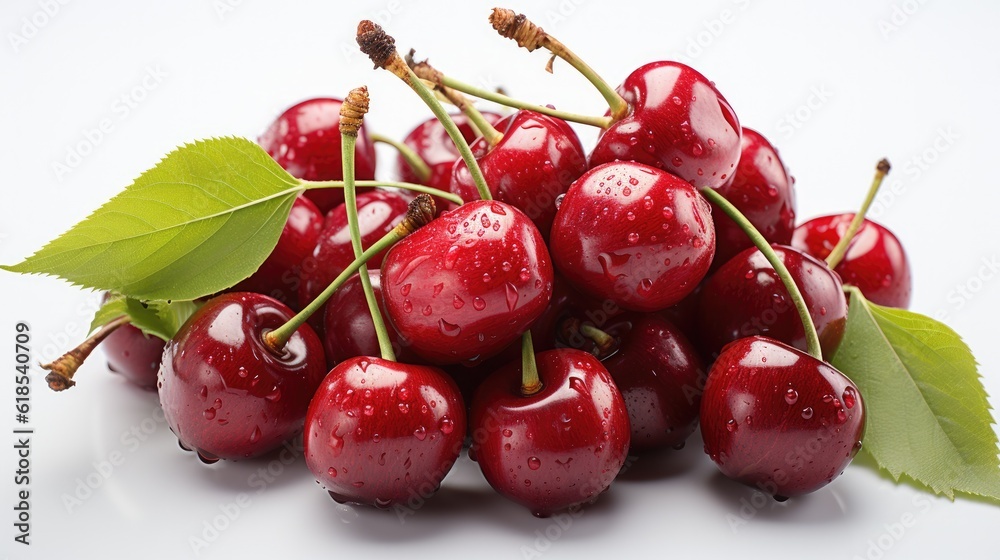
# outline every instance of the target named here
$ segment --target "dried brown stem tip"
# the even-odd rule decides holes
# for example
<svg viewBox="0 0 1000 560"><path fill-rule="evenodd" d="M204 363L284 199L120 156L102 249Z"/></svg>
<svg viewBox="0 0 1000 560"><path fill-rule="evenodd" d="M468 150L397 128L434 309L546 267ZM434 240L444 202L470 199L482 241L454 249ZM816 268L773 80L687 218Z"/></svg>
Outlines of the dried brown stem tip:
<svg viewBox="0 0 1000 560"><path fill-rule="evenodd" d="M340 111L340 123L339 127L341 134L356 137L360 128L369 109L369 94L366 86L361 86L350 91L341 106Z"/></svg>
<svg viewBox="0 0 1000 560"><path fill-rule="evenodd" d="M501 8L494 8L489 20L494 29L503 37L515 40L519 46L526 49L530 52L540 47L545 46L544 42L548 37L543 29L532 22L523 14L517 14L512 10Z"/></svg>
<svg viewBox="0 0 1000 560"><path fill-rule="evenodd" d="M93 335L76 347L50 363L40 365L41 368L50 372L45 378L50 388L55 391L62 391L76 385L72 379L79 368L98 345L119 327L129 323L128 316L121 316L103 326Z"/></svg>
<svg viewBox="0 0 1000 560"><path fill-rule="evenodd" d="M421 79L431 82L436 86L442 85L443 76L441 72L432 67L426 59L422 61L418 62L414 60L415 50L411 49L405 57L405 60L410 69Z"/></svg>
<svg viewBox="0 0 1000 560"><path fill-rule="evenodd" d="M385 32L381 26L369 20L362 20L358 26L356 39L361 51L368 56L377 68L386 68L393 56L396 52L394 39Z"/></svg>
<svg viewBox="0 0 1000 560"><path fill-rule="evenodd" d="M395 227L402 232L404 236L414 232L428 223L433 220L436 214L436 206L432 197L424 192L415 197L415 199L409 203L406 217Z"/></svg>
<svg viewBox="0 0 1000 560"><path fill-rule="evenodd" d="M877 167L877 171L883 174L888 174L891 168L889 161L885 157L878 162Z"/></svg>

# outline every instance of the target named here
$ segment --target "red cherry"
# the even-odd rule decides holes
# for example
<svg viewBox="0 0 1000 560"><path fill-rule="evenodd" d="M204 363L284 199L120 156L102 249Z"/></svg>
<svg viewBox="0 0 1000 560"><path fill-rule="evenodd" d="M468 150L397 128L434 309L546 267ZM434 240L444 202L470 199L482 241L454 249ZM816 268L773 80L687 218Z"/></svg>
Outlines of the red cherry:
<svg viewBox="0 0 1000 560"><path fill-rule="evenodd" d="M271 451L301 432L309 401L324 376L325 362L320 341L308 325L304 325L293 334L279 356L263 342L263 334L281 326L293 316L291 309L270 297L251 293L227 293L211 299L192 315L165 347L159 379L159 395L167 423L185 448L196 450L204 461L255 457Z"/></svg>
<svg viewBox="0 0 1000 560"><path fill-rule="evenodd" d="M522 110L498 122L496 127L503 136L494 147L483 137L472 143L471 148L494 198L512 205L521 210L536 224L543 237L547 237L556 213L556 200L587 168L586 156L578 137L571 127L564 121L534 112ZM480 196L465 161L458 161L454 167L450 189L464 200L475 200Z"/></svg>
<svg viewBox="0 0 1000 560"><path fill-rule="evenodd" d="M430 366L408 365L372 357L355 357L339 364L326 376L308 408L304 441L306 463L322 486L338 501L366 504L384 508L435 492L461 452L466 430L465 408L456 386L441 370Z"/></svg>
<svg viewBox="0 0 1000 560"><path fill-rule="evenodd" d="M689 184L668 173L636 162L617 162L593 168L573 184L561 202L551 233L551 249L557 268L576 288L595 297L607 299L626 309L641 311L661 310L678 302L695 289L710 267L715 246L715 235L708 202Z"/></svg>
<svg viewBox="0 0 1000 560"><path fill-rule="evenodd" d="M259 138L258 142L284 169L297 178L315 181L342 180L341 138L339 128L341 100L330 98L313 98L301 102L289 108L277 118ZM376 158L374 146L368 139L363 125L358 134L356 149L356 180L374 180ZM315 203L322 212L326 212L345 201L341 189L312 189L303 194Z"/></svg>
<svg viewBox="0 0 1000 560"><path fill-rule="evenodd" d="M149 390L156 390L157 377L165 344L163 340L155 336L147 336L140 330L129 323L118 328L107 337L100 345L105 354L110 370L121 375L127 380L138 387Z"/></svg>
<svg viewBox="0 0 1000 560"><path fill-rule="evenodd" d="M700 421L706 452L726 476L771 494L780 499L812 492L824 486L840 475L860 449L865 427L865 406L856 385L835 368L801 351L769 338L756 336L738 340L725 348L711 369L702 399Z"/></svg>
<svg viewBox="0 0 1000 560"><path fill-rule="evenodd" d="M857 286L870 301L883 306L908 308L911 295L911 274L906 254L897 237L885 227L865 218L861 227L854 236L844 257L835 269L845 283ZM826 259L843 236L855 214L848 213L814 218L796 228L791 242L794 247L819 259Z"/></svg>
<svg viewBox="0 0 1000 560"><path fill-rule="evenodd" d="M447 191L451 183L452 172L455 162L461 159L457 149L438 119L431 118L418 125L402 141L415 151L431 169L431 178L422 182L402 156L397 156L396 170L401 181L423 184ZM461 113L450 114L450 116L467 142L472 143L480 134L474 129L465 115ZM504 117L495 113L483 112L483 117L493 126ZM469 200L478 198L477 194ZM448 206L439 206L442 210ZM435 198L436 203L440 200Z"/></svg>
<svg viewBox="0 0 1000 560"><path fill-rule="evenodd" d="M497 201L473 201L442 215L393 246L382 264L382 294L390 321L418 355L433 363L445 365L466 361L475 362L494 355L518 338L543 311L551 296L553 272L548 252L538 230L522 212L507 204Z"/></svg>
<svg viewBox="0 0 1000 560"><path fill-rule="evenodd" d="M794 182L775 149L761 134L749 128L743 128L741 157L736 171L725 184L716 189L744 215L770 243L789 244L795 227L795 205ZM754 245L744 231L713 204L713 217L717 238L716 253L712 268L717 268L737 254Z"/></svg>
<svg viewBox="0 0 1000 560"><path fill-rule="evenodd" d="M308 199L301 196L294 201L287 221L282 231L276 246L268 257L255 273L232 288L233 292L254 292L267 295L276 299L294 309L298 309L309 301L300 302L297 296L301 270L300 266L305 258L311 254L320 237L324 222L324 217L317 207Z"/></svg>
<svg viewBox="0 0 1000 560"><path fill-rule="evenodd" d="M502 495L525 506L537 516L544 516L592 500L610 485L625 462L629 445L629 426L625 403L605 367L591 354L573 349L559 349L537 353L536 362L542 389L533 395L525 396L520 392L522 371L520 361L515 361L491 375L477 391L472 407L471 426L473 430L472 450L487 481Z"/></svg>
<svg viewBox="0 0 1000 560"><path fill-rule="evenodd" d="M735 113L727 101L705 77L695 70L678 62L661 61L647 64L633 71L617 90L629 105L630 113L603 131L590 157L590 167L618 160L631 160L647 164L672 173L698 187L720 187L735 172L740 156L740 142L741 128Z"/></svg>
<svg viewBox="0 0 1000 560"><path fill-rule="evenodd" d="M782 282L762 253L754 247L740 253L721 267L705 282L699 298L698 339L706 356L715 356L727 343L752 335L765 335L805 351L807 346L801 320ZM773 249L788 269L801 293L817 330L824 354L831 355L839 345L846 325L847 304L839 276L828 269L824 263L791 247L775 245Z"/></svg>

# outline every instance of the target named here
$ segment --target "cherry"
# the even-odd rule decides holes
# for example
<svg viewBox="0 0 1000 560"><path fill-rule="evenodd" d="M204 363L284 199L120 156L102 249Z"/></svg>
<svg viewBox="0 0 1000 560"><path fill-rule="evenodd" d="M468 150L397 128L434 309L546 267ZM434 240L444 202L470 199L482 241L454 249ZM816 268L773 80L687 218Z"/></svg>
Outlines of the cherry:
<svg viewBox="0 0 1000 560"><path fill-rule="evenodd" d="M560 204L551 233L551 248L556 267L576 288L595 297L607 299L626 309L641 311L657 311L678 303L698 285L710 266L715 246L715 236L709 205L691 185L672 175L640 163L616 162L592 168L572 185Z"/></svg>
<svg viewBox="0 0 1000 560"><path fill-rule="evenodd" d="M338 501L366 504L384 508L436 491L461 452L466 430L465 408L457 387L441 370L430 366L408 365L373 357L355 357L338 364L326 377L309 405L304 440L306 463L322 486Z"/></svg>
<svg viewBox="0 0 1000 560"><path fill-rule="evenodd" d="M715 189L728 199L752 223L768 242L786 245L790 243L795 225L795 208L794 179L790 176L777 151L760 133L748 128L742 128L741 156L736 170L726 183ZM716 230L717 244L713 268L718 268L744 249L754 246L751 241L739 226L713 205L713 218Z"/></svg>
<svg viewBox="0 0 1000 560"><path fill-rule="evenodd" d="M342 170L341 141L339 128L341 100L332 98L314 98L305 100L289 108L276 119L259 138L258 142L284 169L297 178L314 181L339 180L343 179ZM363 127L358 136L356 152L357 156L357 180L374 180L376 157L374 146L368 139ZM314 202L322 212L327 212L344 201L341 189L314 189L306 192L305 196Z"/></svg>
<svg viewBox="0 0 1000 560"><path fill-rule="evenodd" d="M476 392L472 407L471 425L473 429L472 450L486 479L499 493L527 507L537 516L547 516L560 510L592 500L610 485L624 464L629 446L629 423L624 401L605 367L592 354L572 349L558 349L539 353L536 357L541 389L527 396L521 391L522 365L519 359L491 375Z"/></svg>
<svg viewBox="0 0 1000 560"><path fill-rule="evenodd" d="M320 294L355 258L348 224L346 207L340 205L328 214L324 228L310 256L302 261L301 281L298 288L298 299L304 305ZM406 215L409 197L397 191L379 189L358 195L357 200L362 246L366 249L395 227ZM373 266L384 258L385 253L381 253L372 258ZM313 325L322 324L322 315L318 315Z"/></svg>
<svg viewBox="0 0 1000 560"><path fill-rule="evenodd" d="M307 198L300 196L295 199L276 246L268 257L255 273L232 288L236 292L254 292L264 294L274 298L294 309L299 309L301 304L309 301L300 302L297 296L301 270L300 266L305 258L311 254L319 239L324 223L323 213Z"/></svg>
<svg viewBox="0 0 1000 560"><path fill-rule="evenodd" d="M577 135L565 121L530 111L519 111L498 122L495 127L502 136L493 146L485 137L481 137L470 145L494 198L510 204L523 211L547 238L556 212L556 200L587 168L585 153ZM465 200L473 200L478 197L477 188L466 165L460 161L455 164L450 189Z"/></svg>
<svg viewBox="0 0 1000 560"><path fill-rule="evenodd" d="M308 325L301 326L290 336L281 353L275 353L263 339L264 334L285 324L294 314L286 305L264 295L249 293L227 293L211 299L192 315L166 346L159 376L159 397L168 424L185 448L196 450L203 461L249 458L267 453L301 432L309 401L324 376L325 364L321 342Z"/></svg>
<svg viewBox="0 0 1000 560"><path fill-rule="evenodd" d="M402 156L398 156L396 166L397 173L401 181L423 184L448 191L452 178L452 170L456 161L460 160L461 156L440 121L435 118L430 118L416 127L404 138L403 143L413 149L431 169L430 179L422 180ZM450 116L467 142L471 143L481 135L470 123L468 117L461 113L455 113ZM483 112L483 117L492 125L500 121L503 117L497 113ZM446 205L438 204L439 209L447 209ZM472 196L470 200L477 198Z"/></svg>
<svg viewBox="0 0 1000 560"><path fill-rule="evenodd" d="M155 336L147 336L139 329L128 323L118 328L104 339L101 344L108 362L108 368L112 371L121 375L127 380L138 387L149 390L156 390L157 377L165 344L163 340Z"/></svg>
<svg viewBox="0 0 1000 560"><path fill-rule="evenodd" d="M802 350L807 350L806 336L799 316L782 282L764 255L753 247L733 257L706 280L699 298L698 329L698 340L706 357L715 356L727 343L752 335L765 335ZM839 345L846 323L847 305L840 278L820 261L789 246L773 245L774 251L788 269L800 290L818 334L824 354L832 354Z"/></svg>
<svg viewBox="0 0 1000 560"><path fill-rule="evenodd" d="M778 500L811 492L824 486L841 474L861 447L865 426L865 407L857 386L843 374L828 364L790 346L766 337L756 336L738 340L726 346L711 369L702 399L700 421L706 452L726 476L774 495Z"/></svg>
<svg viewBox="0 0 1000 560"><path fill-rule="evenodd" d="M548 252L538 230L521 211L502 201L472 201L437 218L391 248L382 265L382 294L389 320L417 354L430 362L443 365L483 360L499 352L516 339L542 313L551 296L553 272Z"/></svg>
<svg viewBox="0 0 1000 560"><path fill-rule="evenodd" d="M870 220L866 219L851 241L843 258L834 269L846 283L857 286L868 300L883 306L907 308L911 298L911 274L905 251L896 236L885 227ZM845 233L855 215L850 213L815 218L796 227L791 243L796 248L819 259L826 259Z"/></svg>

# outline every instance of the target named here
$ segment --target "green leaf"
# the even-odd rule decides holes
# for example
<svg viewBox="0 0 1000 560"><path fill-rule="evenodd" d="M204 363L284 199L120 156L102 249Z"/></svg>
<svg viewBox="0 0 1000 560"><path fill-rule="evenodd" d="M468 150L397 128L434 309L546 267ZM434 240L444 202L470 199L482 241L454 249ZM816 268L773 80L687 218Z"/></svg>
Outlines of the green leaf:
<svg viewBox="0 0 1000 560"><path fill-rule="evenodd" d="M186 320L201 306L191 301L181 301L169 302L158 300L144 302L118 295L114 295L107 300L97 312L91 324L91 332L112 321L122 316L128 316L131 324L150 336L156 336L166 341L173 337Z"/></svg>
<svg viewBox="0 0 1000 560"><path fill-rule="evenodd" d="M141 300L190 300L216 293L253 274L276 244L294 200L305 188L253 142L239 138L219 138L195 142L176 149L90 216L22 262L16 265L0 267L13 272L53 275L85 287L117 292Z"/></svg>
<svg viewBox="0 0 1000 560"><path fill-rule="evenodd" d="M856 288L851 288L850 308L845 336L831 363L858 384L866 406L867 424L863 449L897 481L902 477L912 479L921 487L953 499L956 492L975 495L1000 503L1000 466L994 422L973 354L959 335L942 323L909 311L878 306L867 301Z"/></svg>

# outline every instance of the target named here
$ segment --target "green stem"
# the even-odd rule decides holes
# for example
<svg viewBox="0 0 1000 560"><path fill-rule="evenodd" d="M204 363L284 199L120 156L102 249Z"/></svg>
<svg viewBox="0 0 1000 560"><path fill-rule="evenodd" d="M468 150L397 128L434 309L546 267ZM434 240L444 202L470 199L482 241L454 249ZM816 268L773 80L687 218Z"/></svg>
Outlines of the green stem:
<svg viewBox="0 0 1000 560"><path fill-rule="evenodd" d="M418 178L422 181L427 181L431 178L432 170L416 151L404 143L383 135L375 133L371 133L367 136L375 143L382 143L391 146L398 151L402 158Z"/></svg>
<svg viewBox="0 0 1000 560"><path fill-rule="evenodd" d="M579 326L579 330L582 335L590 339L595 343L600 354L598 357L603 357L617 346L617 340L606 332L592 325L583 323Z"/></svg>
<svg viewBox="0 0 1000 560"><path fill-rule="evenodd" d="M764 237L743 214L724 197L713 189L703 186L700 191L706 198L717 206L742 229L772 266L786 288L799 315L805 332L808 353L815 358L822 360L822 351L818 334L802 294L787 268Z"/></svg>
<svg viewBox="0 0 1000 560"><path fill-rule="evenodd" d="M522 334L522 379L521 392L523 396L531 396L541 390L542 384L539 377L532 340L531 332L528 330Z"/></svg>
<svg viewBox="0 0 1000 560"><path fill-rule="evenodd" d="M583 115L554 109L544 106L524 102L500 93L468 84L447 76L442 76L442 84L458 91L505 106L532 111L568 121L601 128L608 128L613 122L612 117Z"/></svg>
<svg viewBox="0 0 1000 560"><path fill-rule="evenodd" d="M855 215L844 234L826 259L827 266L832 270L841 262L856 234L863 224L868 210L876 197L882 183L891 168L888 160L884 158L878 162L875 175L861 207Z"/></svg>
<svg viewBox="0 0 1000 560"><path fill-rule="evenodd" d="M398 188L431 195L454 203L460 206L464 203L463 199L456 194L426 186L412 183L392 181L374 180L355 181L356 187L385 187ZM344 181L309 181L300 179L299 182L306 190L312 189L333 188L344 188Z"/></svg>
<svg viewBox="0 0 1000 560"><path fill-rule="evenodd" d="M354 252L355 258L360 258L363 253L356 198L355 179L355 155L356 135L341 133L342 147L342 162L343 168L345 205L352 245ZM362 263L358 272L373 323L379 345L381 356L384 360L397 361L376 299L366 265Z"/></svg>
<svg viewBox="0 0 1000 560"><path fill-rule="evenodd" d="M609 105L612 122L616 122L627 116L629 109L627 102L602 78L588 65L574 53L559 41L549 36L549 41L545 45L552 53L567 62L583 75L601 94Z"/></svg>
<svg viewBox="0 0 1000 560"><path fill-rule="evenodd" d="M463 102L458 106L464 115L469 119L470 123L491 146L495 146L503 139L503 134L499 131L487 121L481 112L464 98ZM461 95L460 93L454 92L450 92L454 94ZM446 97L449 94L445 93Z"/></svg>

